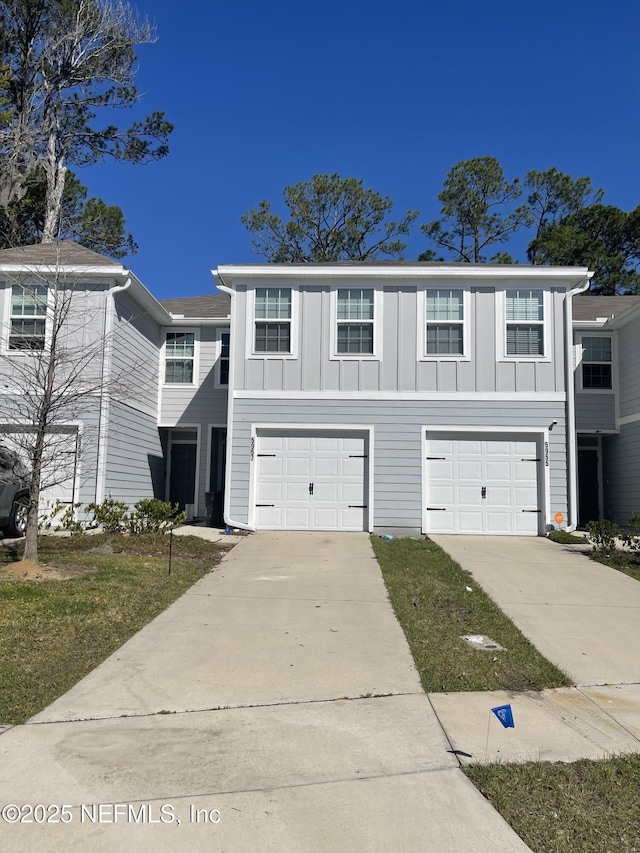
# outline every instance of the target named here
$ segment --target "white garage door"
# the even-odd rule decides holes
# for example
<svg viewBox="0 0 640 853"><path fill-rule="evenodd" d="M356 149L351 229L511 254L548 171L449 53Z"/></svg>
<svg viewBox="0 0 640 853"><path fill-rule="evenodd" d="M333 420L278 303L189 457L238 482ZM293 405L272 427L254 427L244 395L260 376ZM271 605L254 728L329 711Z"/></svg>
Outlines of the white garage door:
<svg viewBox="0 0 640 853"><path fill-rule="evenodd" d="M60 427L48 434L43 459L43 467L41 479L40 506L43 513L59 501L69 505L77 500L76 487L76 479L78 471L78 434L76 429L71 427L67 428ZM33 433L3 424L0 428L0 442L17 454L28 469L29 451L34 443Z"/></svg>
<svg viewBox="0 0 640 853"><path fill-rule="evenodd" d="M343 432L301 432L270 431L257 435L257 456L256 523L257 529L294 530L327 530L360 531L367 529L366 487L368 463L366 434Z"/></svg>
<svg viewBox="0 0 640 853"><path fill-rule="evenodd" d="M506 435L435 433L428 432L427 437L426 491L426 532L438 533L517 535L538 535L540 511L538 480L539 463L537 442L534 438Z"/></svg>

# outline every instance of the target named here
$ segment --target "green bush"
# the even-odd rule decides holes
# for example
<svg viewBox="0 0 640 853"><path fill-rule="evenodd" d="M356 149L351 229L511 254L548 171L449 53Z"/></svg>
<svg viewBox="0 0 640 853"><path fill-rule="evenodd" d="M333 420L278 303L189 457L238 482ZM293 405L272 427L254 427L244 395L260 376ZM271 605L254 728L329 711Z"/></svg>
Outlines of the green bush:
<svg viewBox="0 0 640 853"><path fill-rule="evenodd" d="M87 505L87 511L93 515L93 520L92 527L101 526L104 531L108 533L120 533L128 530L128 505L121 501L116 500L109 496L101 504L91 503Z"/></svg>
<svg viewBox="0 0 640 853"><path fill-rule="evenodd" d="M629 531L625 532L622 538L626 546L631 550L635 552L640 552L640 515L634 512L630 519L628 521Z"/></svg>
<svg viewBox="0 0 640 853"><path fill-rule="evenodd" d="M593 545L593 550L604 555L612 555L617 549L615 540L620 537L622 533L621 529L617 523L605 519L600 521L592 521L587 524L587 531L589 539Z"/></svg>
<svg viewBox="0 0 640 853"><path fill-rule="evenodd" d="M51 507L48 513L39 526L42 530L47 531L57 528L61 528L67 531L72 535L78 535L84 533L87 526L86 522L78 519L77 514L82 505L81 503L77 503L67 504L58 499Z"/></svg>
<svg viewBox="0 0 640 853"><path fill-rule="evenodd" d="M129 528L132 533L164 532L171 527L184 523L186 519L186 512L180 512L178 504L174 504L156 499L144 499L137 502L129 518Z"/></svg>

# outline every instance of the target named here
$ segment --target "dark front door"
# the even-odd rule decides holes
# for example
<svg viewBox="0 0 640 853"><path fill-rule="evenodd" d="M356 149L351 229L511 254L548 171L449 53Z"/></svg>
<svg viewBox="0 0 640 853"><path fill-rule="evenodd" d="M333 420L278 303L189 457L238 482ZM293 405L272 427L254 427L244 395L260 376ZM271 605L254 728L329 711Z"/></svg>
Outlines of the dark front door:
<svg viewBox="0 0 640 853"><path fill-rule="evenodd" d="M196 456L197 448L196 444L184 444L172 443L171 448L170 483L170 502L179 504L180 509L184 510L186 504L193 504L195 500L195 488Z"/></svg>
<svg viewBox="0 0 640 853"><path fill-rule="evenodd" d="M583 529L589 521L596 521L600 519L598 469L598 452L596 447L591 449L578 449L578 487L579 495L578 524Z"/></svg>

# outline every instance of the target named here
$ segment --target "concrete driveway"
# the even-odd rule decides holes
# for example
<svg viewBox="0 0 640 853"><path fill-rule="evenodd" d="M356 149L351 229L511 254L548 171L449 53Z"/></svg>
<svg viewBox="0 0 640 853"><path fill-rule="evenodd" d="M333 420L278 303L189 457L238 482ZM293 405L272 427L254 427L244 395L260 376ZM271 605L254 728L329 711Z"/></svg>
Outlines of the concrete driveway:
<svg viewBox="0 0 640 853"><path fill-rule="evenodd" d="M36 814L47 822L9 823L19 812L5 809L0 826L0 848L15 851L202 851L304 853L378 851L479 853L528 849L464 777L418 680L405 640L393 614L367 536L359 534L260 534L246 538L206 577L68 693L31 720L0 735L0 804L53 806Z"/></svg>
<svg viewBox="0 0 640 853"><path fill-rule="evenodd" d="M540 537L438 536L430 537L468 571L543 655L559 667L578 685L640 684L640 583L629 576L588 559L573 546L562 546Z"/></svg>

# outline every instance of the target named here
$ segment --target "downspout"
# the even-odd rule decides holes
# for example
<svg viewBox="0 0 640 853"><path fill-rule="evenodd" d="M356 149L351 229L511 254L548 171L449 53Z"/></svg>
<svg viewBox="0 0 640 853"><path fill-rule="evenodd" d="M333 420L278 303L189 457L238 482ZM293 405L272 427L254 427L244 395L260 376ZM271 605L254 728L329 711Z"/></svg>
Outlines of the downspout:
<svg viewBox="0 0 640 853"><path fill-rule="evenodd" d="M110 400L105 387L111 368L112 338L114 313L113 308L114 303L109 297L128 289L132 282L130 275L123 284L115 286L106 291L105 296L103 331L103 356L101 369L100 398L96 476L95 501L98 505L103 502L105 498L107 444L109 419Z"/></svg>
<svg viewBox="0 0 640 853"><path fill-rule="evenodd" d="M572 304L573 297L588 290L593 272L587 274L585 281L568 292L565 304L565 355L567 403L566 407L567 421L567 470L568 492L568 519L566 530L570 532L576 529L578 521L577 516L577 446L575 408L575 389L573 329Z"/></svg>
<svg viewBox="0 0 640 853"><path fill-rule="evenodd" d="M227 457L225 467L225 489L223 515L225 523L228 527L241 529L254 532L255 528L246 523L237 521L231 518L230 514L232 467L232 457L233 443L232 439L233 429L233 409L235 377L235 360L230 353L230 364L228 392L227 434L226 447ZM234 323L236 314L234 310L235 290L223 284L223 279L218 272L217 277L218 281L217 288L231 297L231 316ZM234 339L233 330L231 329L230 341L232 347Z"/></svg>

